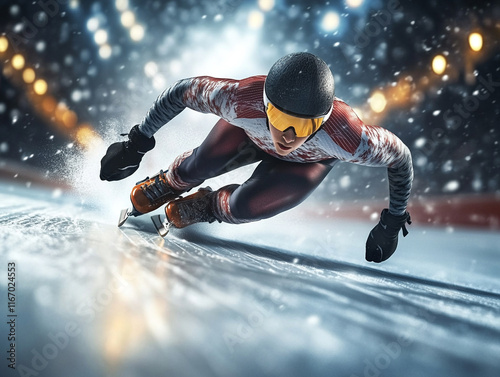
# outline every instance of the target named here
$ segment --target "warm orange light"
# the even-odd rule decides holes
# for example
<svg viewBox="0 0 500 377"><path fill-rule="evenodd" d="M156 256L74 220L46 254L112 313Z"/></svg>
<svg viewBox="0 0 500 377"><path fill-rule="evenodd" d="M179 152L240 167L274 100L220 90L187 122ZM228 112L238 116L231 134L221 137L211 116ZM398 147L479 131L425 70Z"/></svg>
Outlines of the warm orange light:
<svg viewBox="0 0 500 377"><path fill-rule="evenodd" d="M33 88L36 94L41 95L45 94L47 91L48 87L46 81L42 79L39 79L34 82Z"/></svg>
<svg viewBox="0 0 500 377"><path fill-rule="evenodd" d="M57 105L57 103L54 98L49 96L49 97L44 98L42 105L43 110L48 114L52 114L54 111Z"/></svg>
<svg viewBox="0 0 500 377"><path fill-rule="evenodd" d="M55 117L55 119L59 122L63 122L63 117L66 112L68 109L65 103L61 102L59 103L58 103L54 113Z"/></svg>
<svg viewBox="0 0 500 377"><path fill-rule="evenodd" d="M432 68L435 73L439 75L443 74L446 69L447 62L445 57L442 55L436 55L433 59L432 64Z"/></svg>
<svg viewBox="0 0 500 377"><path fill-rule="evenodd" d="M7 51L9 45L8 40L6 37L2 36L0 36L0 53Z"/></svg>
<svg viewBox="0 0 500 377"><path fill-rule="evenodd" d="M86 124L80 126L77 130L76 137L78 143L83 146L87 148L89 148L96 143L97 143L102 140L101 139L95 132L91 126Z"/></svg>
<svg viewBox="0 0 500 377"><path fill-rule="evenodd" d="M29 68L28 68L24 70L23 75L23 79L26 83L30 84L34 82L36 75L35 77L35 72L33 69Z"/></svg>
<svg viewBox="0 0 500 377"><path fill-rule="evenodd" d="M12 57L12 65L14 69L19 70L23 69L25 64L25 60L23 56L21 54L17 54Z"/></svg>
<svg viewBox="0 0 500 377"><path fill-rule="evenodd" d="M481 50L483 45L483 38L481 34L476 32L469 34L469 44L471 49L476 52Z"/></svg>
<svg viewBox="0 0 500 377"><path fill-rule="evenodd" d="M71 110L66 110L62 115L62 120L64 125L69 128L72 128L76 126L78 120L77 116L75 112Z"/></svg>
<svg viewBox="0 0 500 377"><path fill-rule="evenodd" d="M377 113L381 113L386 108L387 102L385 95L381 92L377 91L372 94L372 95L369 100L369 103L372 110Z"/></svg>
<svg viewBox="0 0 500 377"><path fill-rule="evenodd" d="M397 85L391 88L390 93L390 98L394 103L403 104L409 101L409 100L411 93L411 84L407 81L403 79L402 79L398 81Z"/></svg>

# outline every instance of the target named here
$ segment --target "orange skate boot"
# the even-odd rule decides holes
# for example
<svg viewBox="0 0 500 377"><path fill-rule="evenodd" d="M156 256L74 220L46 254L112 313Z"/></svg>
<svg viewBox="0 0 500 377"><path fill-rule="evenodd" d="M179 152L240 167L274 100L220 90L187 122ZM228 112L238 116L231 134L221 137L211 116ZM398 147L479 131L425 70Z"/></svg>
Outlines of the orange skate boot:
<svg viewBox="0 0 500 377"><path fill-rule="evenodd" d="M183 228L198 222L206 222L211 223L216 220L212 210L212 201L215 193L210 187L200 189L195 193L188 196L170 201L165 208L166 219L162 222L159 215L151 217L159 234L164 237L172 226L176 228Z"/></svg>
<svg viewBox="0 0 500 377"><path fill-rule="evenodd" d="M168 202L180 196L184 192L174 190L168 183L165 172L162 169L158 174L150 178L148 177L142 181L138 182L133 188L130 195L132 206L130 209L125 209L121 211L118 225L119 227L125 223L129 216L139 216L153 211Z"/></svg>

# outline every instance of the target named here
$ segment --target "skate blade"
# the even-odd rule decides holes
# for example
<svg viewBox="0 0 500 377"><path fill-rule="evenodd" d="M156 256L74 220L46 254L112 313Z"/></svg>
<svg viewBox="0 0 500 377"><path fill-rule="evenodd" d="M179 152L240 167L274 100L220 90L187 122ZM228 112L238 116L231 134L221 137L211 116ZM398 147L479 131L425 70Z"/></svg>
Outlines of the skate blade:
<svg viewBox="0 0 500 377"><path fill-rule="evenodd" d="M127 208L122 210L121 209L118 225L118 227L121 227L127 220L130 214L131 210Z"/></svg>
<svg viewBox="0 0 500 377"><path fill-rule="evenodd" d="M134 216L135 217L140 216L143 214L139 212L132 206L132 208L128 208L124 209L120 212L119 222L118 223L118 227L121 227L127 220L130 216Z"/></svg>
<svg viewBox="0 0 500 377"><path fill-rule="evenodd" d="M156 216L151 216L151 219L159 235L163 238L168 234L171 226L166 220L162 222L160 215L154 215Z"/></svg>

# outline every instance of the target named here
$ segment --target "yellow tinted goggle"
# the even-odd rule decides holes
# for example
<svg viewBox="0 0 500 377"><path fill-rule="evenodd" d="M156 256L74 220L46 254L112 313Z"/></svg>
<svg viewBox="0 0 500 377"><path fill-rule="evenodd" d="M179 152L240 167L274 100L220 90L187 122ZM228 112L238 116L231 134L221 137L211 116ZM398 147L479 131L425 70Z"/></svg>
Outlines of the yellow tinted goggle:
<svg viewBox="0 0 500 377"><path fill-rule="evenodd" d="M301 118L289 115L281 111L275 107L270 103L268 103L266 111L269 121L271 125L280 131L283 132L291 127L295 130L296 137L306 137L311 135L319 129L323 122L324 117L309 119Z"/></svg>

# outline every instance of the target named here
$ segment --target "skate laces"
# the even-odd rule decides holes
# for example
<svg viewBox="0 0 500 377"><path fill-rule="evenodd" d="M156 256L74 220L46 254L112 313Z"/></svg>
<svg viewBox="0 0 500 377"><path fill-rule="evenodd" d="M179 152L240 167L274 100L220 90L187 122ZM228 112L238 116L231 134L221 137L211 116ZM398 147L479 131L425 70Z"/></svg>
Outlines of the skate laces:
<svg viewBox="0 0 500 377"><path fill-rule="evenodd" d="M160 170L159 174L154 177L154 181L150 181L141 186L141 189L146 197L152 202L156 201L162 198L163 196L168 195L173 193L172 189L169 185L166 180L165 174L163 170Z"/></svg>
<svg viewBox="0 0 500 377"><path fill-rule="evenodd" d="M206 194L200 197L189 200L185 202L181 202L177 203L182 218L186 219L190 222L206 222L211 223L215 221L216 219L212 212L210 203L212 190L207 188L205 189L201 189L198 191L208 191Z"/></svg>

